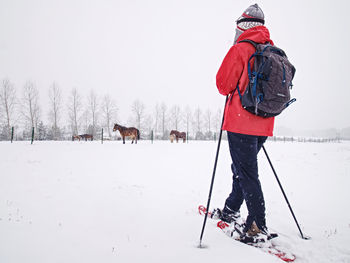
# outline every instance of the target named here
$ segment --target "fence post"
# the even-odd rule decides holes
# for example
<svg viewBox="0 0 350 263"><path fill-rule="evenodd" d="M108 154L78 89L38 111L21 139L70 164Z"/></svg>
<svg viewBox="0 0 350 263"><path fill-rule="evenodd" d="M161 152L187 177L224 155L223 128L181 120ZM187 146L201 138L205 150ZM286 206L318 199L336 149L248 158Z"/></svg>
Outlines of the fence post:
<svg viewBox="0 0 350 263"><path fill-rule="evenodd" d="M101 144L103 144L103 138L104 140L103 135L103 129L102 127L101 138Z"/></svg>
<svg viewBox="0 0 350 263"><path fill-rule="evenodd" d="M34 138L34 127L32 127L32 133L31 140L31 144L33 144Z"/></svg>
<svg viewBox="0 0 350 263"><path fill-rule="evenodd" d="M13 142L14 132L14 127L12 127L11 130L11 144Z"/></svg>

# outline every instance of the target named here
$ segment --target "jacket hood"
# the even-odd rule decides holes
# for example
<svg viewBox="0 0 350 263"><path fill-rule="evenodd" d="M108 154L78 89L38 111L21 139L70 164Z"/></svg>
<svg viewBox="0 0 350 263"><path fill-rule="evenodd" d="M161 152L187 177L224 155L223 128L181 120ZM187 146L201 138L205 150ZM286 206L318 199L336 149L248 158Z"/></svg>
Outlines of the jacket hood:
<svg viewBox="0 0 350 263"><path fill-rule="evenodd" d="M270 34L268 29L264 26L258 26L254 27L245 31L238 37L237 42L248 39L249 40L251 40L257 43L264 43L268 42L272 45L273 45L273 41L270 38Z"/></svg>

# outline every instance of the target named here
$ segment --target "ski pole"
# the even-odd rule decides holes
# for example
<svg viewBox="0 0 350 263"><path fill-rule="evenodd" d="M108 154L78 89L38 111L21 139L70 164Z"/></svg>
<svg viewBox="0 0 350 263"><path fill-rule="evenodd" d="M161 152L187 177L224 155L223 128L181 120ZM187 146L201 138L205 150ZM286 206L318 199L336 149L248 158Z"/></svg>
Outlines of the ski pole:
<svg viewBox="0 0 350 263"><path fill-rule="evenodd" d="M202 240L206 223L209 209L211 198L213 187L216 170L216 169L218 158L221 143L222 133L222 129L224 120L224 116L226 104L228 100L228 94L226 97L225 105L223 113L222 121L219 135L218 142L217 150L215 159L213 172L211 182L209 193L204 220L200 237L199 246L199 248L202 248Z"/></svg>
<svg viewBox="0 0 350 263"><path fill-rule="evenodd" d="M311 238L307 236L304 236L296 218L291 206L286 195L280 182L276 172L268 155L266 150L264 146L262 146L263 149L269 163L271 167L277 181L285 199L288 206L296 224L301 235L301 238L307 240Z"/></svg>

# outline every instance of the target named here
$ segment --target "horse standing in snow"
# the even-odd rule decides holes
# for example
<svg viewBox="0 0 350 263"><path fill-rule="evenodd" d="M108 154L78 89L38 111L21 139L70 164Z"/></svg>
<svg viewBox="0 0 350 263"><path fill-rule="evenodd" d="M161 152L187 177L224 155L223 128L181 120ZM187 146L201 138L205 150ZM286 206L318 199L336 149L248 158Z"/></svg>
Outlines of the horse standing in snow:
<svg viewBox="0 0 350 263"><path fill-rule="evenodd" d="M172 130L170 133L170 139L172 143L174 139L175 136L176 142L178 142L179 138L184 140L183 141L185 144L186 140L186 133L184 132L180 132L176 130Z"/></svg>
<svg viewBox="0 0 350 263"><path fill-rule="evenodd" d="M74 141L76 139L80 141L81 137L78 135L73 135L72 137L72 141Z"/></svg>
<svg viewBox="0 0 350 263"><path fill-rule="evenodd" d="M139 130L133 127L126 127L116 124L115 124L113 129L114 133L117 129L119 131L121 136L122 136L123 142L124 145L125 143L125 137L131 137L133 143L135 139L135 144L137 144L137 140L141 139L140 138L140 135Z"/></svg>
<svg viewBox="0 0 350 263"><path fill-rule="evenodd" d="M173 143L173 142L176 138L176 137L173 133L172 135L171 133L170 138L171 143Z"/></svg>
<svg viewBox="0 0 350 263"><path fill-rule="evenodd" d="M92 142L93 140L93 135L91 134L83 134L78 136L82 139L85 139L86 142L89 138Z"/></svg>
<svg viewBox="0 0 350 263"><path fill-rule="evenodd" d="M89 134L83 134L81 135L73 135L72 138L73 141L76 139L80 141L81 139L83 140L84 138L86 142L88 138L89 139L92 141L93 139L93 135Z"/></svg>

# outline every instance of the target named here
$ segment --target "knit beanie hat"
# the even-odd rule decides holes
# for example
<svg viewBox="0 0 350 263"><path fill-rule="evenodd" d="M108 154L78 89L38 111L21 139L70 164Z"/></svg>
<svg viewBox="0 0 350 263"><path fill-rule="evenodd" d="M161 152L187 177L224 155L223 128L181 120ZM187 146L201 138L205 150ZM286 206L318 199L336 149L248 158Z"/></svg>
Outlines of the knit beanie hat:
<svg viewBox="0 0 350 263"><path fill-rule="evenodd" d="M258 4L254 4L254 5L249 6L240 17L236 20L237 26L237 28L242 29L240 30L244 31L253 27L261 25L264 25L264 14L260 7L259 8Z"/></svg>
<svg viewBox="0 0 350 263"><path fill-rule="evenodd" d="M259 8L258 4L254 4L254 5L249 6L243 13L236 21L237 26L235 40L234 42L236 43L236 41L240 35L241 34L248 29L258 26L264 25L264 14L260 7Z"/></svg>

